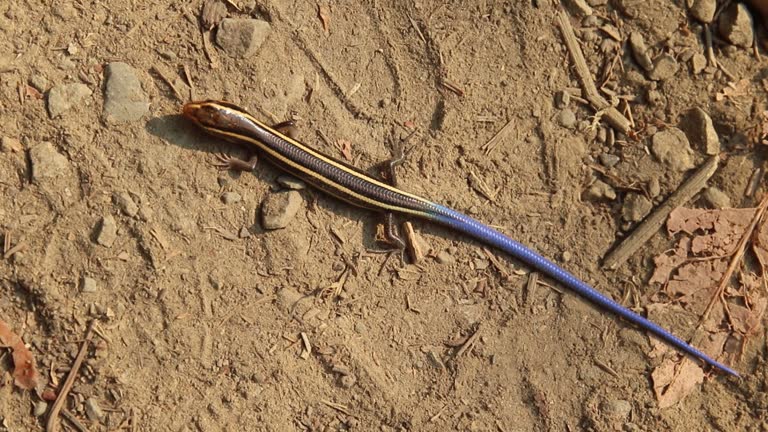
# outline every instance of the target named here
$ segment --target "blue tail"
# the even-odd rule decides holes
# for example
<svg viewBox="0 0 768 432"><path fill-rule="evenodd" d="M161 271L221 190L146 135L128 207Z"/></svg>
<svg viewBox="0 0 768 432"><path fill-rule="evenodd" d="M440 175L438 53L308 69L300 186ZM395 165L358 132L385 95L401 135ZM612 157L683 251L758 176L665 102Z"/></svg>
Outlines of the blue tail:
<svg viewBox="0 0 768 432"><path fill-rule="evenodd" d="M738 377L740 373L714 360L655 323L622 306L565 270L520 243L485 225L463 214L443 206L435 204L430 218L436 222L458 231L505 252L529 266L557 281L601 308L609 311L629 321L650 332L674 347L719 369L731 375Z"/></svg>

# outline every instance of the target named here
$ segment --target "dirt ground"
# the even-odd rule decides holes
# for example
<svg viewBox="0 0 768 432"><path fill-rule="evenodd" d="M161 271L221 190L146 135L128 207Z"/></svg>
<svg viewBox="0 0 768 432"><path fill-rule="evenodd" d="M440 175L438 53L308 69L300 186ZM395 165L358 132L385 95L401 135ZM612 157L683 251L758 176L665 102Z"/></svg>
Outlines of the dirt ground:
<svg viewBox="0 0 768 432"><path fill-rule="evenodd" d="M362 2L231 1L226 16L267 20L272 28L260 49L245 58L232 58L213 43L206 49L199 17L203 2L2 0L0 6L0 136L8 139L0 158L0 229L7 256L0 260L0 318L24 339L50 389L61 385L77 354L89 323L96 318L98 329L64 407L89 430L194 431L240 430L697 431L768 431L768 378L766 332L760 329L733 366L743 374L741 380L712 372L682 402L660 409L650 374L659 361L647 336L548 282L526 289L530 270L501 253L486 253L480 244L428 223L413 221L418 236L431 252L419 263L402 265L396 257L374 252L378 217L307 189L297 216L283 230L265 231L260 224L261 202L282 188L275 180L281 173L264 163L252 174L223 173L212 166L217 152L243 153L204 134L179 115L182 100L216 98L238 103L269 122L297 118L301 140L367 170L389 157L393 143L404 141L410 153L398 173L400 187L474 216L549 257L604 292L642 312L660 288L647 283L656 257L674 242L660 230L614 272L602 268L602 258L637 225L621 219L627 192L658 180L660 203L692 173L672 169L649 152L652 131L679 125L690 108L699 107L710 113L722 144L720 167L709 183L726 193L733 207L755 207L766 187L746 193L767 152L756 140L766 105L766 55L714 39L714 53L731 76L714 67L694 72L689 54L705 52L702 28L687 13L683 0L593 1L595 18L585 19L569 8L570 19L597 85L626 98L635 126L630 136L615 132L583 100L556 18L559 7L549 0ZM35 392L14 387L8 350L0 351L0 431L43 431L48 407ZM151 108L139 121L116 123L104 121L105 66L118 60L135 68ZM652 82L640 68L624 43L632 31L642 35L654 59L666 52L679 61L673 77ZM84 83L92 92L55 119L47 111L49 88L68 83ZM30 149L47 141L58 155L58 176L36 181ZM616 199L587 200L584 193L597 179L614 187ZM116 220L116 240L109 248L97 242L104 216ZM687 339L696 322L660 322ZM746 78L738 95L719 99L718 92ZM701 148L693 147L694 166L707 159ZM574 95L563 109L558 92ZM131 211L119 197L129 197L139 210ZM706 206L697 194L688 206ZM494 148L483 146L502 130ZM62 417L62 430L78 429ZM626 303L633 288L637 304ZM602 28L609 23L619 40ZM221 200L232 191L241 199Z"/></svg>

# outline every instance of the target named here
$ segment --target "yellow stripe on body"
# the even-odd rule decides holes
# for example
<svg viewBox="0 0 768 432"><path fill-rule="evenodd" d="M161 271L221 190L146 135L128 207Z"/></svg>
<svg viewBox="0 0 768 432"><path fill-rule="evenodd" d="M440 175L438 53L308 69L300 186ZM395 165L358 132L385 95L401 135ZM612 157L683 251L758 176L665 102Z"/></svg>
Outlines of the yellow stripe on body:
<svg viewBox="0 0 768 432"><path fill-rule="evenodd" d="M201 126L214 135L224 135L236 141L243 141L251 144L268 154L273 158L288 166L309 176L328 186L333 190L337 190L369 205L373 208L411 214L421 217L429 218L431 214L426 211L420 211L404 207L396 206L373 199L368 196L360 194L326 177L321 173L311 170L300 164L284 156L259 140L248 136L205 126ZM260 127L315 157L366 182L398 194L412 198L428 205L432 203L421 197L405 192L367 176L361 174L316 151L260 122L251 116L242 112L237 113ZM344 196L337 195L341 200L346 200ZM232 107L222 106L231 111Z"/></svg>

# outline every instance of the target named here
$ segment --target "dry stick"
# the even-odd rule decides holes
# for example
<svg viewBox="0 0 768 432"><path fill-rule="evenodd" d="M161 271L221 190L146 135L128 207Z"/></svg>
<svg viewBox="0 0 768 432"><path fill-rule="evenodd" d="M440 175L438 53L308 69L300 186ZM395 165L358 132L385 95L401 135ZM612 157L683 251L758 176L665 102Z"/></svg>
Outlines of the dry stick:
<svg viewBox="0 0 768 432"><path fill-rule="evenodd" d="M754 230L768 207L768 195L766 195L757 210L749 225L746 229L738 244L737 248L731 259L727 268L721 279L718 289L713 294L699 322L700 327L708 317L714 305L718 299L722 299L722 296L736 268L744 254L748 241L752 236Z"/></svg>
<svg viewBox="0 0 768 432"><path fill-rule="evenodd" d="M685 203L703 188L707 181L715 172L717 168L718 157L714 156L709 159L664 202L653 211L631 234L606 256L603 262L603 268L613 270L626 261L632 254L658 231L671 211Z"/></svg>
<svg viewBox="0 0 768 432"><path fill-rule="evenodd" d="M62 409L68 395L87 352L91 340L93 336L93 330L96 320L92 320L89 324L82 346L70 370L64 383L60 389L57 397L50 411L46 425L46 432L57 432L59 428L59 424L57 421L59 414Z"/></svg>
<svg viewBox="0 0 768 432"><path fill-rule="evenodd" d="M611 126L626 134L630 131L630 124L626 117L622 114L599 94L591 75L582 51L581 50L570 22L567 14L562 10L558 12L558 22L567 48L573 61L576 74L581 83L583 92L585 97L596 111L603 111L603 116Z"/></svg>

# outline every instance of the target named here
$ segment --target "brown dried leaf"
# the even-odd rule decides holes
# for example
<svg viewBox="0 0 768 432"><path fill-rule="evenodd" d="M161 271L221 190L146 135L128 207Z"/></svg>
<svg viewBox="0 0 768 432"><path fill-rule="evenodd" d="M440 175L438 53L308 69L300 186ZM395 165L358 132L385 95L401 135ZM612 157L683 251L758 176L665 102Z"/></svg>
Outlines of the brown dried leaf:
<svg viewBox="0 0 768 432"><path fill-rule="evenodd" d="M658 283L662 284L666 283L673 271L687 260L690 248L690 238L685 237L680 239L675 249L673 250L671 255L664 253L654 258L655 269L649 283Z"/></svg>
<svg viewBox="0 0 768 432"><path fill-rule="evenodd" d="M34 357L30 350L26 348L21 338L11 330L9 325L0 319L0 348L10 348L12 352L12 357L14 365L14 371L13 373L15 385L23 389L28 390L34 389L37 386L39 378Z"/></svg>
<svg viewBox="0 0 768 432"><path fill-rule="evenodd" d="M764 218L761 226L756 229L757 233L753 245L753 249L763 269L763 271L768 270L768 218Z"/></svg>
<svg viewBox="0 0 768 432"><path fill-rule="evenodd" d="M762 318L768 305L768 298L759 298L754 304L751 310L745 307L738 305L730 305L729 310L730 316L735 330L745 335L752 335L759 331L761 327Z"/></svg>
<svg viewBox="0 0 768 432"><path fill-rule="evenodd" d="M691 247L692 254L699 256L706 251L707 256L727 255L731 253L746 229L755 213L756 209L751 208L739 209L706 210L702 209L690 209L680 207L671 212L667 222L668 234L673 235L682 232L694 235Z"/></svg>
<svg viewBox="0 0 768 432"><path fill-rule="evenodd" d="M654 389L660 408L667 408L672 406L682 400L694 390L697 386L703 382L704 374L703 370L695 363L690 359L685 357L679 365L670 360L666 360L652 372L652 376Z"/></svg>
<svg viewBox="0 0 768 432"><path fill-rule="evenodd" d="M352 162L352 151L351 149L352 145L350 141L340 139L336 142L336 146L346 160Z"/></svg>

